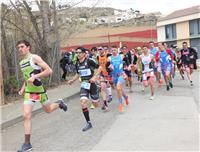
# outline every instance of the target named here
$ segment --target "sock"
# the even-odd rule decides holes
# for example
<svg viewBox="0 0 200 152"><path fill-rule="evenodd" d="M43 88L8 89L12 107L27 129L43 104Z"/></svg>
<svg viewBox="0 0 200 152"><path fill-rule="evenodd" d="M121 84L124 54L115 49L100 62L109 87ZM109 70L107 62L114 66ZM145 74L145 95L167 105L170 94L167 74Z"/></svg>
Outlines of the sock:
<svg viewBox="0 0 200 152"><path fill-rule="evenodd" d="M83 108L85 109L82 109L84 115L87 122L91 121L90 120L88 108Z"/></svg>
<svg viewBox="0 0 200 152"><path fill-rule="evenodd" d="M109 96L112 96L112 92L111 87L107 87L107 91Z"/></svg>
<svg viewBox="0 0 200 152"><path fill-rule="evenodd" d="M30 134L25 134L25 143L30 143Z"/></svg>

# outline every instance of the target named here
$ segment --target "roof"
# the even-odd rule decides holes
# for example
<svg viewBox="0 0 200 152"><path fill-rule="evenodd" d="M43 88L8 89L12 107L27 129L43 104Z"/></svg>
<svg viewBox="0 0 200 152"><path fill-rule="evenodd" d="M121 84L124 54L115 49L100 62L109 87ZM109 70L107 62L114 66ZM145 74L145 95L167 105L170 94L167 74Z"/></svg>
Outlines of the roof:
<svg viewBox="0 0 200 152"><path fill-rule="evenodd" d="M159 19L158 21L162 21L171 19L180 17L189 15L193 14L200 13L200 5L196 5L198 6L195 6L188 8L175 11L168 15L164 17Z"/></svg>

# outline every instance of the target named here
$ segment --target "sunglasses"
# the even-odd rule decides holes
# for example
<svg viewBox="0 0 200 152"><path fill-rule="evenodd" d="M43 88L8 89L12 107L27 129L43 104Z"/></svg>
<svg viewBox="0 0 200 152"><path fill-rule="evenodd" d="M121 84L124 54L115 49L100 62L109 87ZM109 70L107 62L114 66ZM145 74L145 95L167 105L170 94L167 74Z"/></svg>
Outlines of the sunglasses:
<svg viewBox="0 0 200 152"><path fill-rule="evenodd" d="M84 52L76 52L76 54L82 54Z"/></svg>

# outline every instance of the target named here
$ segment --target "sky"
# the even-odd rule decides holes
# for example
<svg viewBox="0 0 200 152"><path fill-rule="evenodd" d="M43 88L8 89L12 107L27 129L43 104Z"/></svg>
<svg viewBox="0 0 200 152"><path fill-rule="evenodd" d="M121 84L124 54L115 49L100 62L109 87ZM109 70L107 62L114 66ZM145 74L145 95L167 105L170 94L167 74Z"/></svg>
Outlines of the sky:
<svg viewBox="0 0 200 152"><path fill-rule="evenodd" d="M63 3L76 2L84 1L78 6L88 6L107 7L111 7L124 10L125 9L129 9L131 8L135 10L139 10L142 13L147 13L156 12L160 11L163 14L167 15L176 10L182 9L197 5L200 5L200 0L55 0L58 2ZM0 2L4 2L8 3L10 1L6 0L0 0ZM14 1L16 0L11 0Z"/></svg>
<svg viewBox="0 0 200 152"><path fill-rule="evenodd" d="M102 0L102 2L100 2L99 6L107 6L119 9L128 9L132 8L135 10L140 10L141 13L147 13L160 11L162 14L166 14L166 15L176 10L187 8L193 6L200 5L200 0ZM93 1L93 4L95 0L89 0L91 4Z"/></svg>

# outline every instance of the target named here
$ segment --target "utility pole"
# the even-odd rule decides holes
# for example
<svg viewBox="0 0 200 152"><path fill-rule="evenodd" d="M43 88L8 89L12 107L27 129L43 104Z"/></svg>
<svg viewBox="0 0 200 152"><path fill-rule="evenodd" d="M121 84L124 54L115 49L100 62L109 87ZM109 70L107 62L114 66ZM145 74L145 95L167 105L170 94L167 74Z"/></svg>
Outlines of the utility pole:
<svg viewBox="0 0 200 152"><path fill-rule="evenodd" d="M110 36L108 31L108 36L109 48L110 46Z"/></svg>

